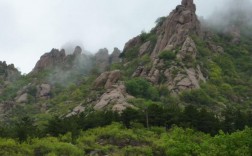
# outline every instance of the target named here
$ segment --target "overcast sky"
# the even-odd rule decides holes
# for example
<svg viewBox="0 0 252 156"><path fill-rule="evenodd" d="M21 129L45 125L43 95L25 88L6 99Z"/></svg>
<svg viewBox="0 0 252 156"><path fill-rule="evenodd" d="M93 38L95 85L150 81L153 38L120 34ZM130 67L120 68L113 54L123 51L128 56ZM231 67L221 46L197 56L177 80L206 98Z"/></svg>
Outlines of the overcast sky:
<svg viewBox="0 0 252 156"><path fill-rule="evenodd" d="M24 73L30 72L35 64L44 53L49 51L53 48L60 48L67 43L72 42L79 44L87 51L95 52L104 47L108 48L110 52L116 47L123 49L124 44L133 37L141 33L142 30L148 31L155 25L155 21L158 17L168 15L177 5L181 3L181 0L0 0L0 61L5 61L9 64L14 63L16 67ZM197 14L206 18L225 0L195 0L197 7Z"/></svg>

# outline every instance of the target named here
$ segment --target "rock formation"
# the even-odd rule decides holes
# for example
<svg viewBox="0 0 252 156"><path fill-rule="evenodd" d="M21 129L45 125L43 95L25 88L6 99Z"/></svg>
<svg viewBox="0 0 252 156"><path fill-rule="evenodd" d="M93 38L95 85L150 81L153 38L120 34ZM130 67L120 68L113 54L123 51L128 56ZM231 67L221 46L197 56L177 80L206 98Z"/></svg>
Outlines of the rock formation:
<svg viewBox="0 0 252 156"><path fill-rule="evenodd" d="M43 84L39 85L36 87L37 91L37 95L35 95L39 98L47 99L50 98L51 94L51 85L47 84Z"/></svg>
<svg viewBox="0 0 252 156"><path fill-rule="evenodd" d="M96 66L98 69L98 70L102 72L103 71L105 71L109 64L109 53L107 49L105 47L104 49L100 49L95 55L95 58Z"/></svg>
<svg viewBox="0 0 252 156"><path fill-rule="evenodd" d="M4 82L12 82L19 78L21 75L21 74L15 67L13 64L7 65L8 64L4 61L2 61L4 62L0 61L0 86L2 82L4 85Z"/></svg>
<svg viewBox="0 0 252 156"><path fill-rule="evenodd" d="M126 101L131 98L133 97L129 95L126 92L125 86L124 85L119 83L120 84L113 85L113 87L105 92L96 102L94 105L94 109L96 110L113 109L111 110L120 112L127 108L128 107L134 107Z"/></svg>
<svg viewBox="0 0 252 156"><path fill-rule="evenodd" d="M140 76L145 78L154 84L163 83L173 92L176 93L186 89L199 88L199 82L205 82L205 79L202 73L199 64L193 67L192 64L196 59L197 53L197 48L191 36L194 35L201 36L202 32L200 27L200 23L195 12L196 12L196 7L192 0L182 0L181 5L179 5L172 11L168 17L164 18L164 20L155 27L150 33L152 36L156 36L156 41L143 39L143 35L140 35L132 39L126 43L123 51L124 53L131 52L130 49L139 47L137 52L137 56L142 57L145 53L149 55L152 61L152 66L139 66L132 76L136 77ZM177 56L172 60L166 60L159 57L162 52L173 53ZM127 67L128 60L124 60Z"/></svg>
<svg viewBox="0 0 252 156"><path fill-rule="evenodd" d="M83 61L84 59L82 60L83 57L87 57L83 54L82 55L82 50L80 46L76 46L76 47L72 54L66 55L65 50L63 49L59 51L58 49L52 49L51 52L47 53L46 53L40 57L40 59L36 64L32 72L30 73L34 73L45 70L50 70L58 68L65 69L63 70L69 69L73 69L71 68L81 65L79 64L83 64L79 61Z"/></svg>
<svg viewBox="0 0 252 156"><path fill-rule="evenodd" d="M121 74L119 70L114 70L116 71L112 71L104 72L95 80L94 85L95 88L104 87L106 89L107 89L111 88L113 84L117 83L120 78L121 78Z"/></svg>
<svg viewBox="0 0 252 156"><path fill-rule="evenodd" d="M116 63L120 62L120 58L119 57L121 52L120 51L118 48L114 48L114 50L110 56L108 50L109 49L103 48L105 49L100 49L95 55L95 61L96 67L97 67L99 72L101 72L106 71L110 64L111 65L112 63Z"/></svg>
<svg viewBox="0 0 252 156"><path fill-rule="evenodd" d="M166 49L170 50L174 48L183 44L189 34L199 34L200 32L200 23L195 13L196 9L195 5L192 0L183 0L181 5L178 5L175 10L172 11L161 26L156 28L156 33L158 37L157 43L151 55L151 57L157 57L159 53L160 52Z"/></svg>
<svg viewBox="0 0 252 156"><path fill-rule="evenodd" d="M119 63L120 62L120 58L119 57L121 53L121 52L118 48L114 48L114 50L110 56L110 62L109 60L110 64L115 63Z"/></svg>
<svg viewBox="0 0 252 156"><path fill-rule="evenodd" d="M57 49L52 49L51 52L47 53L46 53L40 57L40 60L36 63L35 67L32 72L36 72L47 69L52 69L54 67L58 66L64 62L64 60L66 57L65 51L63 49L60 51Z"/></svg>

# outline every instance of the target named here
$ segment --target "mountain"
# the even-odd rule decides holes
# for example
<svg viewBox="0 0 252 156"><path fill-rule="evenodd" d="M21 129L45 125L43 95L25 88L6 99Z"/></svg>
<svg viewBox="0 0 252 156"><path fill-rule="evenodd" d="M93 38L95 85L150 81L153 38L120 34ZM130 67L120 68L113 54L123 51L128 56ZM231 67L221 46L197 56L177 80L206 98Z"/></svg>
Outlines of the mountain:
<svg viewBox="0 0 252 156"><path fill-rule="evenodd" d="M13 146L7 155L15 155L15 151L17 155L45 155L49 154L60 155L112 155L203 155L238 155L242 152L246 155L251 155L251 139L252 113L252 51L251 22L240 20L241 16L232 16L232 20L228 20L227 13L222 21L226 19L228 24L223 27L216 23L210 23L206 20L198 18L193 0L182 0L181 4L176 7L168 16L158 18L155 27L149 32L144 32L126 42L122 52L116 47L110 55L108 49L102 47L94 56L84 51L78 45L71 54L66 54L65 50L53 49L41 56L34 68L29 74L23 75L12 65L8 65L4 62L0 62L0 137L14 138L22 143L18 143L14 140L0 141L0 148L5 151L10 148L1 148L7 144ZM237 144L237 140L243 140Z"/></svg>
<svg viewBox="0 0 252 156"><path fill-rule="evenodd" d="M45 114L67 116L80 113L84 111L99 110L115 110L121 112L127 108L141 108L136 101L140 98L170 105L176 105L180 107L191 104L195 105L199 108L206 108L210 111L214 110L220 113L225 108L231 106L231 107L247 109L251 104L250 96L251 94L251 74L250 70L251 64L251 37L247 36L245 30L246 24L240 25L233 25L217 31L204 20L199 20L196 14L196 7L192 0L182 0L181 4L176 7L167 17L161 17L157 19L155 27L148 33L144 32L128 41L125 46L122 52L116 47L110 56L106 48L100 50L93 56L87 53L82 53L81 47L77 46L71 54L67 55L64 50L53 49L49 52L44 54L36 64L32 72L27 75L21 76L19 72L11 65L7 66L5 62L1 63L1 76L2 81L1 92L1 105L9 109L8 114L1 114L10 120L9 115L14 117L18 114L22 116L27 113L32 115ZM11 103L11 108L7 106Z"/></svg>

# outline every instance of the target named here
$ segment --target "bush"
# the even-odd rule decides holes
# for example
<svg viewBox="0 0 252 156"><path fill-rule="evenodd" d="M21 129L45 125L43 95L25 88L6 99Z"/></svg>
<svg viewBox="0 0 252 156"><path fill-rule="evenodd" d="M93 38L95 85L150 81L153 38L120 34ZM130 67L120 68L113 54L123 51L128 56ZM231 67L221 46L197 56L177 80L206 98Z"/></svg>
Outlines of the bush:
<svg viewBox="0 0 252 156"><path fill-rule="evenodd" d="M137 47L133 47L128 50L127 51L122 53L122 56L128 60L131 60L137 57L139 52L139 47L135 46Z"/></svg>
<svg viewBox="0 0 252 156"><path fill-rule="evenodd" d="M168 60L172 60L176 58L176 54L173 52L168 50L164 50L166 51L162 51L159 55L160 60L161 59Z"/></svg>
<svg viewBox="0 0 252 156"><path fill-rule="evenodd" d="M201 89L197 89L199 90L193 90L185 92L184 91L181 95L181 99L187 103L191 104L204 105L209 105L213 104L213 100Z"/></svg>
<svg viewBox="0 0 252 156"><path fill-rule="evenodd" d="M0 137L0 155L3 156L19 156L23 155L30 156L32 155L32 150L25 144L20 144L14 140L12 139L1 139Z"/></svg>
<svg viewBox="0 0 252 156"><path fill-rule="evenodd" d="M158 90L154 87L146 80L142 78L135 78L130 80L129 80L125 82L127 92L132 95L136 97L149 99L153 100L157 100L159 96L158 94Z"/></svg>
<svg viewBox="0 0 252 156"><path fill-rule="evenodd" d="M37 139L33 139L32 141L32 145L31 145L34 150L34 155L38 156L47 155L56 155L73 156L83 156L84 154L84 152L83 151L72 144L68 143L60 142L57 138L49 137L47 138Z"/></svg>

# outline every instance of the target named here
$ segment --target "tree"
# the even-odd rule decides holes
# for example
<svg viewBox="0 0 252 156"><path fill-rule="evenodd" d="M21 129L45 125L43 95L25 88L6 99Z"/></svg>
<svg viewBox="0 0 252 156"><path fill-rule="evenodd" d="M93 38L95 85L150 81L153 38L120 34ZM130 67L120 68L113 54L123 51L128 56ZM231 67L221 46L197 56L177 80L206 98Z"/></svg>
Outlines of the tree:
<svg viewBox="0 0 252 156"><path fill-rule="evenodd" d="M124 126L128 128L132 127L131 126L131 122L137 121L139 118L139 112L135 109L129 107L127 108L122 112L121 116L121 120Z"/></svg>
<svg viewBox="0 0 252 156"><path fill-rule="evenodd" d="M20 142L25 141L29 136L31 137L35 136L37 131L37 127L34 124L34 122L30 117L26 116L28 117L24 117L20 119L20 120L16 122L14 127L15 131L15 137L17 137L18 138Z"/></svg>

